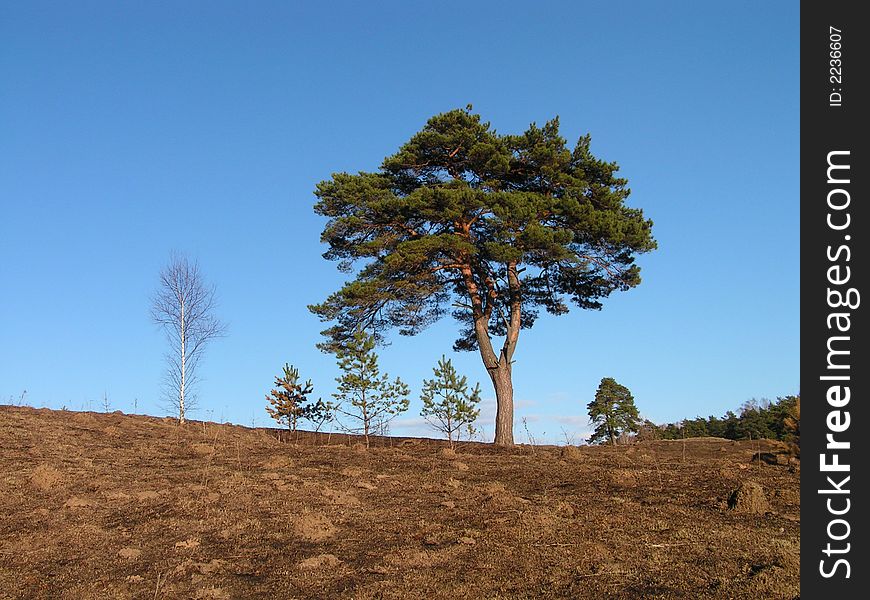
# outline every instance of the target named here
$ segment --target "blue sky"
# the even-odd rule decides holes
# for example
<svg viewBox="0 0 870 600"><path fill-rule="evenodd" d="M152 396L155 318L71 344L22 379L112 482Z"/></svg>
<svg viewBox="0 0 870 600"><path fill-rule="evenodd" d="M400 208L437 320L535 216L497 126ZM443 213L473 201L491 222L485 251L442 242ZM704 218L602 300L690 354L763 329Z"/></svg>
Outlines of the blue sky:
<svg viewBox="0 0 870 600"><path fill-rule="evenodd" d="M0 365L0 400L22 393L36 406L98 409L104 391L116 409L163 414L159 399L164 339L147 314L159 270L174 248L195 257L220 296L219 315L229 323L229 336L214 343L203 362L199 416L265 426L265 396L284 362L295 364L325 398L335 390L336 361L314 349L322 325L305 309L341 285L342 275L320 256L323 220L312 212L314 186L335 171L374 170L434 114L470 104L501 133L516 133L559 114L568 142L591 132L593 154L618 162L633 191L628 203L652 218L660 249L641 258L643 284L607 300L604 309L543 318L521 337L514 373L518 441L525 441L522 417L539 441L564 441L563 428L578 439L588 434L585 408L602 377L613 377L631 389L642 413L657 422L725 412L750 399L798 393L799 361L799 23L797 2L667 2L419 3L51 2L27 1L0 5ZM477 354L451 354L456 324L447 319L415 338L394 336L380 353L382 369L410 383L416 401L393 429L396 434L421 434L419 388L443 352L485 390L485 436L492 436L492 392Z"/></svg>

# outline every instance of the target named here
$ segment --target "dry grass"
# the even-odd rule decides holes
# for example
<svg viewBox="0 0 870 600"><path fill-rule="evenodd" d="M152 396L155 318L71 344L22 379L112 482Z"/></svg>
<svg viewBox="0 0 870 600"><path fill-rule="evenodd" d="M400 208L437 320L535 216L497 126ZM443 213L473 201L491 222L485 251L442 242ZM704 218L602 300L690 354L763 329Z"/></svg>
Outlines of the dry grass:
<svg viewBox="0 0 870 600"><path fill-rule="evenodd" d="M0 598L353 598L357 600L416 598L793 598L799 595L799 475L787 466L751 462L759 446L713 439L694 442L685 445L648 441L628 448L587 447L566 451L553 447L507 450L480 444L457 444L456 453L440 452L447 444L430 440L374 439L372 448L353 448L355 438L321 436L303 435L298 445L278 441L273 431L193 422L180 429L171 419L0 407L0 514ZM729 492L748 482L760 484L769 506L762 515L728 510Z"/></svg>

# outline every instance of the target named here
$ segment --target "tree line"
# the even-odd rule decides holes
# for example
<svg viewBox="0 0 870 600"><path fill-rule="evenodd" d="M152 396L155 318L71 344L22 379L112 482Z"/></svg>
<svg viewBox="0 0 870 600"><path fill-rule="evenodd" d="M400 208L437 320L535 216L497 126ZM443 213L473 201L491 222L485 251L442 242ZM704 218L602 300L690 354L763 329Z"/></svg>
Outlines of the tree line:
<svg viewBox="0 0 870 600"><path fill-rule="evenodd" d="M792 441L799 436L800 408L800 395L789 395L773 400L751 400L743 404L737 413L729 410L722 416L697 417L663 425L656 425L646 420L643 426L644 434L661 439L677 439L697 437L719 437L733 440L754 439L762 438L785 441Z"/></svg>

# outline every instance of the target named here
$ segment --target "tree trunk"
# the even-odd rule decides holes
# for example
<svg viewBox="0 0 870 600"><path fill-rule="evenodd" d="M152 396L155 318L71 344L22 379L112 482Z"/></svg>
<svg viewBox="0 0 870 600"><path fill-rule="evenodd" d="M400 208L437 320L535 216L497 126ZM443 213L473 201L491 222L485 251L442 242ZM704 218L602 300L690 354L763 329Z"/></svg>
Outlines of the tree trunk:
<svg viewBox="0 0 870 600"><path fill-rule="evenodd" d="M489 322L497 295L497 289L492 278L488 276L485 281L488 299L485 308L473 276L472 266L466 263L461 270L472 303L473 325L479 351L485 367L493 383L496 394L497 408L494 441L495 445L514 446L513 427L513 412L512 359L518 338L521 324L521 307L520 286L516 262L507 264L507 269L510 292L510 315L505 342L499 354L495 353L489 333Z"/></svg>
<svg viewBox="0 0 870 600"><path fill-rule="evenodd" d="M513 397L513 390L511 374L511 365L510 361L502 360L497 368L488 370L493 383L496 394L497 408L495 424L495 431L494 444L499 445L510 446L514 445L513 428L514 414Z"/></svg>
<svg viewBox="0 0 870 600"><path fill-rule="evenodd" d="M180 424L185 424L185 395L186 373L186 340L185 313L185 305L183 297L180 302L180 362L180 371L179 408L179 420Z"/></svg>
<svg viewBox="0 0 870 600"><path fill-rule="evenodd" d="M369 438L370 426L370 417L366 413L364 409L363 414L363 426L366 448L368 448L370 444Z"/></svg>
<svg viewBox="0 0 870 600"><path fill-rule="evenodd" d="M481 357L493 384L496 395L497 406L494 441L495 445L514 446L513 427L514 410L513 401L512 370L511 356L513 352L511 347L507 343L500 356L495 355L484 321L480 319L474 323Z"/></svg>

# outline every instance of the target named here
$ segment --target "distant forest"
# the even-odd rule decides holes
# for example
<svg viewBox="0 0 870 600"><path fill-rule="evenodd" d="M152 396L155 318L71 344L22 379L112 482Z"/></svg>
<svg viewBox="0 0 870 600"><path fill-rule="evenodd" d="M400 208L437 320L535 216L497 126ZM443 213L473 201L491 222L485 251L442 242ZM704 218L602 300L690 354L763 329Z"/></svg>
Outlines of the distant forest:
<svg viewBox="0 0 870 600"><path fill-rule="evenodd" d="M780 397L775 401L753 399L743 404L738 414L732 411L726 412L722 417L710 416L684 420L680 422L660 425L647 421L640 427L639 435L648 439L678 439L696 437L719 437L734 440L766 438L787 441L793 439L795 432L794 423L796 419L799 425L800 395Z"/></svg>

